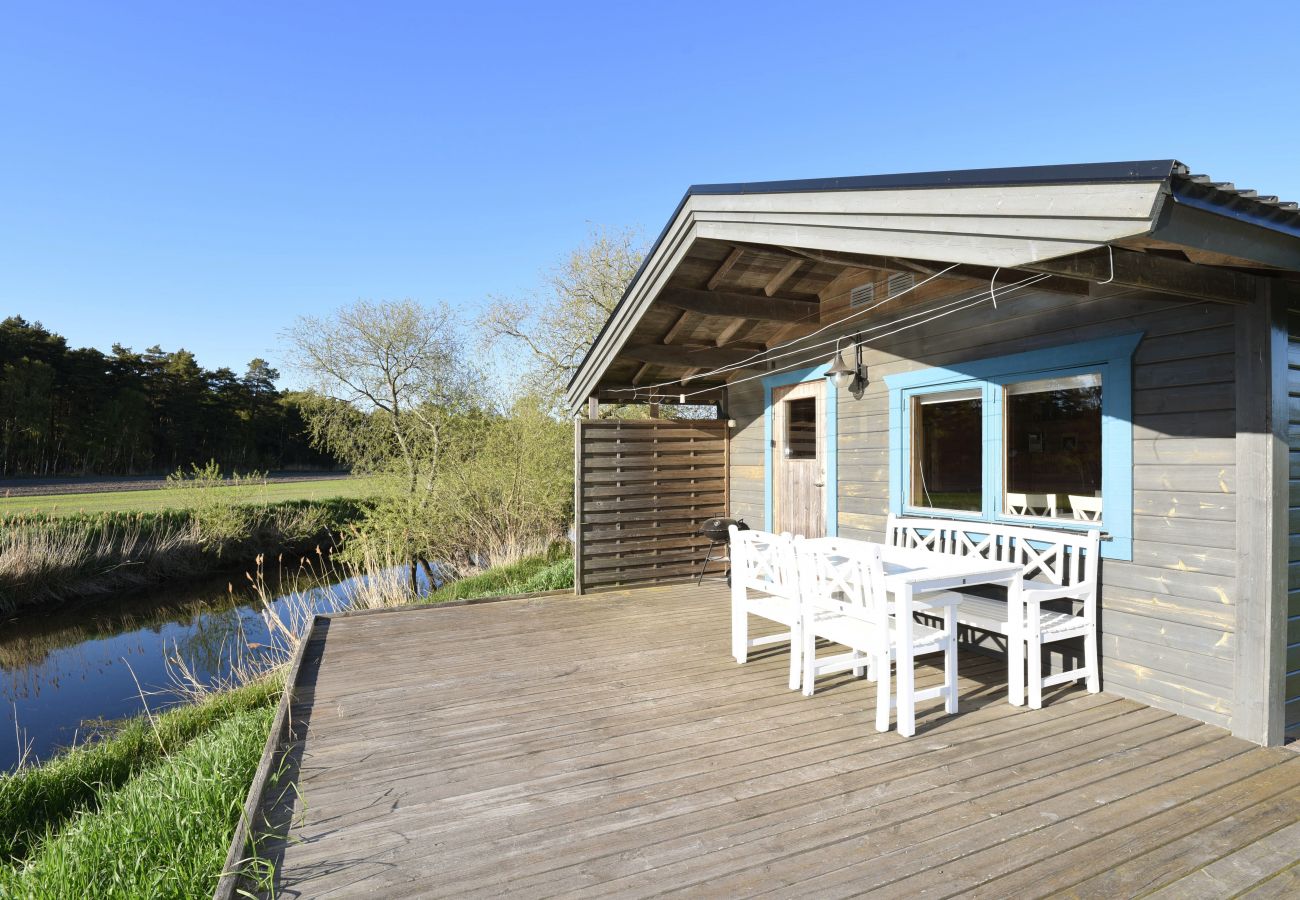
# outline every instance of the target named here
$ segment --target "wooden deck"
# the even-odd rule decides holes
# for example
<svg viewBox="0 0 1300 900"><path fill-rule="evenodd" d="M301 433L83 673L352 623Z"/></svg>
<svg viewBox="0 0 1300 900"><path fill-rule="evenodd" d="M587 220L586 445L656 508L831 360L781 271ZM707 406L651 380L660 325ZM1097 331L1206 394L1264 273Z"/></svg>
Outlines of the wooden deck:
<svg viewBox="0 0 1300 900"><path fill-rule="evenodd" d="M763 893L824 898L872 893L888 896L1129 896L1155 891L1166 897L1297 896L1300 878L1300 756L1290 750L1257 748L1215 728L1110 695L1055 688L1039 712L1006 705L1004 666L984 656L962 656L961 713L943 717L939 700L921 704L916 738L874 732L871 687L848 676L830 679L811 700L785 689L785 652L775 647L740 667L728 655L728 602L724 587L653 587L583 598L557 597L443 609L376 613L334 619L304 657L293 755L298 786L275 815L293 814L289 838L274 848L280 896L646 896L670 891L717 898ZM938 671L921 667L917 682L935 681Z"/></svg>

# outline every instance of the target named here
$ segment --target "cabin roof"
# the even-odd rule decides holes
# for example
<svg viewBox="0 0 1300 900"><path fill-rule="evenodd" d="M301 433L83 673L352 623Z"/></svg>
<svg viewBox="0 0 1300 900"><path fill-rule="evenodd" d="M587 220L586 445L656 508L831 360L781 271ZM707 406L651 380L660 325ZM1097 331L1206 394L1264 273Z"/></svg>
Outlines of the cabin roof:
<svg viewBox="0 0 1300 900"><path fill-rule="evenodd" d="M783 329L755 326L739 301L775 297L776 302L821 302L850 269L927 273L926 264L963 264L944 286L952 290L993 270L1039 269L1048 261L1078 257L1082 265L1060 270L1081 279L1090 253L1122 250L1159 257L1154 263L1167 268L1179 262L1240 272L1300 273L1300 205L1198 174L1175 159L1167 159L694 185L688 189L570 381L566 400L573 409L611 380L624 383L633 369L647 381L684 371L680 352L652 354L656 359L631 358L624 349L682 343L701 359L769 346ZM658 303L663 290L716 292L737 301L737 316L720 316L714 304L707 313ZM698 344L715 333L736 344L720 354ZM801 258L806 263L792 279L786 266ZM735 265L741 250L747 254L746 265Z"/></svg>

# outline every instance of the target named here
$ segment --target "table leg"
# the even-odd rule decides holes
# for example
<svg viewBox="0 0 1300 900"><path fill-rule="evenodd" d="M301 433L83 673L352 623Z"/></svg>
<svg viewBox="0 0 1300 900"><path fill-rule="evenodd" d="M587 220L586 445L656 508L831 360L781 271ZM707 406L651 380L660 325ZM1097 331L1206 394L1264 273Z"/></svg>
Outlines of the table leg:
<svg viewBox="0 0 1300 900"><path fill-rule="evenodd" d="M945 631L948 636L948 642L945 649L944 681L947 692L945 698L945 711L949 714L954 714L958 712L958 655L956 609L951 604L944 607L943 617Z"/></svg>
<svg viewBox="0 0 1300 900"><path fill-rule="evenodd" d="M915 701L913 643L912 585L904 585L896 595L895 627L897 636L896 672L897 694L897 723L899 735L909 737L915 735Z"/></svg>

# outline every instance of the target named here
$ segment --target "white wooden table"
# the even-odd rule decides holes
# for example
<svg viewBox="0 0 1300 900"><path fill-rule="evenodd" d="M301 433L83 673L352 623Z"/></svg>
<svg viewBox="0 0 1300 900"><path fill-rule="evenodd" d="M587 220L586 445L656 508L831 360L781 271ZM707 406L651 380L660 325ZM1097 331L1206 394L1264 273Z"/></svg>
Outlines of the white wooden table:
<svg viewBox="0 0 1300 900"><path fill-rule="evenodd" d="M922 550L879 545L885 570L885 587L895 602L894 612L899 638L896 678L900 697L914 692L914 661L911 653L914 612L934 611L941 617L955 616L955 607L960 603L960 595L953 592L961 588L979 585L1007 585L1010 596L1018 596L1024 568L1017 563L993 561L977 557L962 557ZM1016 706L1024 703L1024 641L1012 636L1008 636L1008 701ZM897 728L900 734L909 736L915 733L914 711L899 704ZM956 712L955 697L949 700L948 712ZM837 544L860 543L865 549L871 542L847 542L840 538ZM809 539L814 545L821 539Z"/></svg>

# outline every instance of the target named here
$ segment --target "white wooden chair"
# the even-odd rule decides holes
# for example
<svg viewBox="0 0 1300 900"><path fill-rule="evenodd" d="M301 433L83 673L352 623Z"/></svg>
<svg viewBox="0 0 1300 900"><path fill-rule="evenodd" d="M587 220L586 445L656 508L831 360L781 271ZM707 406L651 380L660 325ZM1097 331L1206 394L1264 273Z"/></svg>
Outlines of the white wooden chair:
<svg viewBox="0 0 1300 900"><path fill-rule="evenodd" d="M942 608L943 628L936 628L912 621L910 615L900 622L892 616L879 546L862 542L821 539L816 542L795 541L803 595L803 694L813 696L817 675L850 670L861 676L865 660L877 685L876 729L888 731L891 708L899 707L900 733L910 737L915 729L903 727L904 721L914 722L916 702L943 696L947 713L957 712L956 625L951 604ZM916 691L911 670L899 669L897 697L891 690L891 663L900 659L900 650L911 648L907 658L936 653L944 653L944 681L942 686ZM817 659L816 642L820 637L849 648L849 653Z"/></svg>
<svg viewBox="0 0 1300 900"><path fill-rule="evenodd" d="M1041 709L1043 688L1083 678L1090 693L1100 691L1097 610L1099 582L1100 531L1072 532L977 522L916 518L897 518L891 515L887 527L887 543L897 546L1014 562L1024 565L1024 582L1018 597L1009 589L1007 601L961 592L956 621L971 628L1002 634L1008 639L1010 689L1013 702L1022 702L1027 658L1029 706ZM1042 645L1082 637L1084 665L1048 676L1042 676ZM1072 611L1043 609L1044 602L1071 601Z"/></svg>
<svg viewBox="0 0 1300 900"><path fill-rule="evenodd" d="M733 525L729 527L730 539L732 622L732 653L738 663L746 663L750 648L786 642L790 645L790 689L799 690L801 674L799 637L801 622L799 582L792 537L787 533L778 534L755 530L739 530ZM786 631L749 638L749 618L751 614L785 626Z"/></svg>
<svg viewBox="0 0 1300 900"><path fill-rule="evenodd" d="M1102 516L1103 502L1101 497L1077 495L1067 495L1073 511L1073 516L1075 520L1099 522Z"/></svg>
<svg viewBox="0 0 1300 900"><path fill-rule="evenodd" d="M1053 493L1029 493L1007 492L1006 497L1007 512L1016 515L1057 517L1057 495Z"/></svg>

